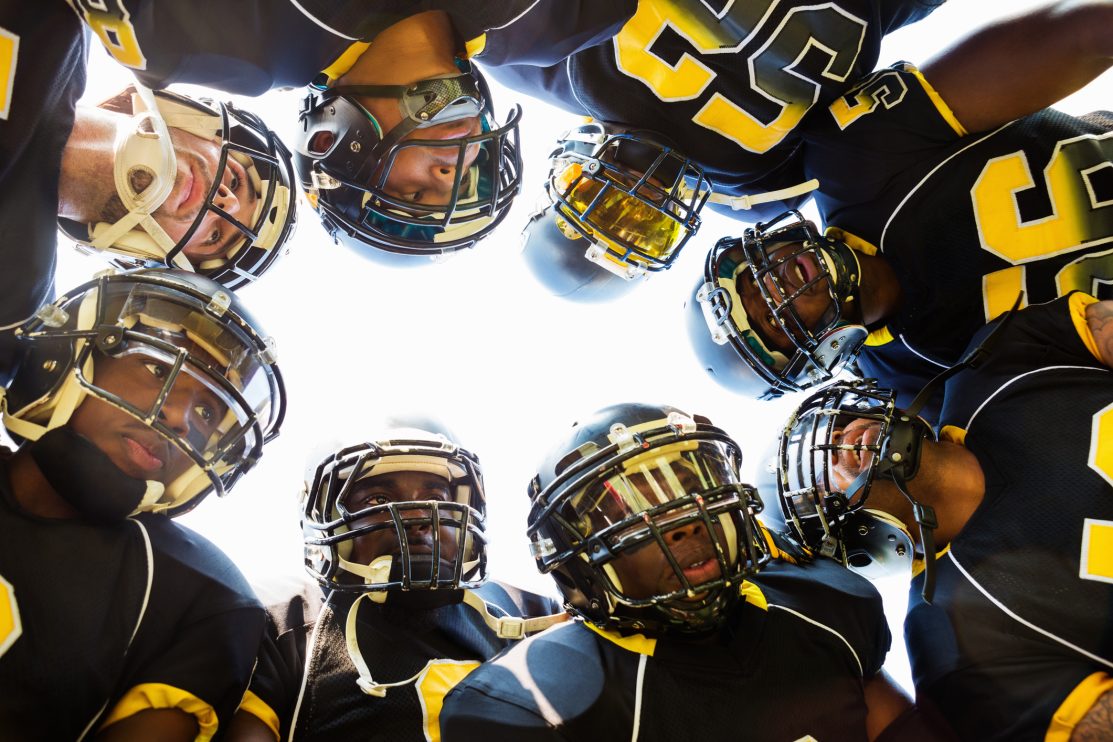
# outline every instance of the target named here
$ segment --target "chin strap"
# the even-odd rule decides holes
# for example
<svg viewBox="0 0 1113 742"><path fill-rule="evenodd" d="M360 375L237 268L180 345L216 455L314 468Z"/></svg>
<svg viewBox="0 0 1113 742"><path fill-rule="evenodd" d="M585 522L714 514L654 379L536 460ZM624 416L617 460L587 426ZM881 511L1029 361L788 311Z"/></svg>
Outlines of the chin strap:
<svg viewBox="0 0 1113 742"><path fill-rule="evenodd" d="M712 193L707 200L713 203L729 206L733 211L749 210L756 206L771 202L782 201L811 192L819 188L819 180L814 178L805 182L789 187L763 193L738 196L729 196L725 194Z"/></svg>
<svg viewBox="0 0 1113 742"><path fill-rule="evenodd" d="M498 638L505 640L518 640L548 628L553 625L569 620L569 614L562 613L530 618L494 615L489 604L473 591L466 589L463 593L463 603L476 611ZM373 593L364 593L354 601L348 611L345 623L345 636L348 653L358 673L357 685L363 693L378 698L385 697L390 688L409 685L417 681L429 666L424 666L415 674L404 680L388 683L381 683L374 680L358 646L357 619L360 601L370 597L374 603Z"/></svg>
<svg viewBox="0 0 1113 742"><path fill-rule="evenodd" d="M912 422L937 389L958 372L968 368L975 368L984 362L1019 308L1025 294L1020 291L1014 304L1002 317L998 325L974 348L957 363L933 377L919 392L890 435L891 441L900 429L915 431ZM933 532L939 526L935 511L931 506L918 502L908 491L907 482L915 476L918 460L919 443L917 441L914 462L909 464L910 472L903 466L893 466L888 473L900 492L912 505L914 518L918 526L924 563L924 581L921 593L924 602L930 604L933 597L936 577L935 560L936 549Z"/></svg>

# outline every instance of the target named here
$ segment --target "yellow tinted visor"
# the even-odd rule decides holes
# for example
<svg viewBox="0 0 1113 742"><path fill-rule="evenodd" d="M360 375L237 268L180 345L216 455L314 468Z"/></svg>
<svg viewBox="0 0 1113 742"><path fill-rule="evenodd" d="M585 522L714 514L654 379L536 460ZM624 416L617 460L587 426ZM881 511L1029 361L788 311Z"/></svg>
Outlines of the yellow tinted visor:
<svg viewBox="0 0 1113 742"><path fill-rule="evenodd" d="M574 214L562 212L566 218L573 218L596 239L605 243L623 256L632 249L652 259L664 261L668 259L685 238L685 231L678 220L665 211L665 207L652 205L627 192L633 183L624 184L610 179L585 176L580 163L570 163L555 179L556 186L574 210ZM583 215L603 190L605 182L609 186L589 214ZM650 200L661 195L647 188L643 198Z"/></svg>

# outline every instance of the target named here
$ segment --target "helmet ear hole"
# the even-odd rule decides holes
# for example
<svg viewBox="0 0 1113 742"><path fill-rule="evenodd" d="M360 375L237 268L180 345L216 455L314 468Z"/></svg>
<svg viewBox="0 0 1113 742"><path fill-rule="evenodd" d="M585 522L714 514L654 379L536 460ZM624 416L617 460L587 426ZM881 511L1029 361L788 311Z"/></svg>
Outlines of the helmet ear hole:
<svg viewBox="0 0 1113 742"><path fill-rule="evenodd" d="M310 139L307 146L310 153L317 156L324 156L330 151L335 144L337 139L335 133L326 130L322 130L315 133Z"/></svg>

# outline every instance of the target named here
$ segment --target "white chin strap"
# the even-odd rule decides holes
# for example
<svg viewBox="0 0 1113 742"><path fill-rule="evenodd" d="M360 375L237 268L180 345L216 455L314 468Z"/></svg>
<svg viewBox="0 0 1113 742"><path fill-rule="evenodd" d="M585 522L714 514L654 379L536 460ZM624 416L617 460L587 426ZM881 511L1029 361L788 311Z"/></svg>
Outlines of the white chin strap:
<svg viewBox="0 0 1113 742"><path fill-rule="evenodd" d="M733 210L749 210L756 206L766 203L785 200L817 190L820 182L814 178L809 181L785 188L758 194L749 194L741 196L728 196L724 194L712 193L707 200L712 203L727 205Z"/></svg>
<svg viewBox="0 0 1113 742"><path fill-rule="evenodd" d="M501 609L489 604L471 590L464 590L463 603L477 612L487 626L502 640L518 640L570 619L566 612L531 618L523 618L504 615L496 616L494 612L503 613ZM364 593L354 601L349 609L345 623L345 637L348 653L358 673L357 685L363 693L378 698L385 697L390 688L409 685L418 680L427 670L428 664L410 677L403 680L389 683L379 683L374 680L358 646L357 619L360 602L367 597L374 601L376 593Z"/></svg>

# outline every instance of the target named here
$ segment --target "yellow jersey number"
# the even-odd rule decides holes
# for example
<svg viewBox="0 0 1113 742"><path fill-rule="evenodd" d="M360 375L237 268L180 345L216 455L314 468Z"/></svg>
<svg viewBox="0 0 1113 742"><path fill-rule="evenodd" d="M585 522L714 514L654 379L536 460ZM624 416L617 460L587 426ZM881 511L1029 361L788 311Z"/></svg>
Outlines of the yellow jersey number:
<svg viewBox="0 0 1113 742"><path fill-rule="evenodd" d="M639 0L638 10L614 38L617 68L625 74L642 82L662 101L683 101L706 97L705 103L691 120L754 153L765 153L781 142L818 100L823 82L844 83L854 69L868 23L830 2L791 9L774 27L769 18L780 0L749 0L729 3L717 14L701 0ZM731 63L748 71L750 87L765 107L771 102L778 113L764 121L742 101L730 100L712 88L716 74L697 55L684 52L674 64L652 51L655 43L667 26L687 41L698 55L735 54L752 42L763 42L746 58ZM817 82L794 70L808 51L814 49L830 57Z"/></svg>
<svg viewBox="0 0 1113 742"><path fill-rule="evenodd" d="M1051 205L1050 213L1044 217L1021 222L1016 206L1016 194L1038 186L1024 152L1016 152L988 161L971 191L981 247L1013 265L983 277L983 296L986 321L1011 307L1019 291L1026 288L1025 264L1084 249L1086 253L1062 268L1056 276L1056 290L1059 297L1075 289L1096 295L1099 284L1113 282L1113 200L1101 200L1093 184L1098 177L1109 177L1109 169L1113 168L1113 136L1113 132L1103 135L1085 135L1058 142L1041 179Z"/></svg>
<svg viewBox="0 0 1113 742"><path fill-rule="evenodd" d="M1113 522L1096 519L1084 518L1079 577L1086 579L1113 583ZM1089 466L1113 486L1113 403L1094 414L1092 424L1091 447L1088 460Z"/></svg>
<svg viewBox="0 0 1113 742"><path fill-rule="evenodd" d="M117 62L133 69L146 70L146 60L138 43L134 28L130 20L130 14L123 4L124 0L68 0L91 29L98 37L108 52Z"/></svg>
<svg viewBox="0 0 1113 742"><path fill-rule="evenodd" d="M0 120L7 120L10 112L15 79L16 66L19 47L19 36L5 29L0 26Z"/></svg>
<svg viewBox="0 0 1113 742"><path fill-rule="evenodd" d="M2 656L20 636L22 632L20 616L13 586L0 576L0 656Z"/></svg>

